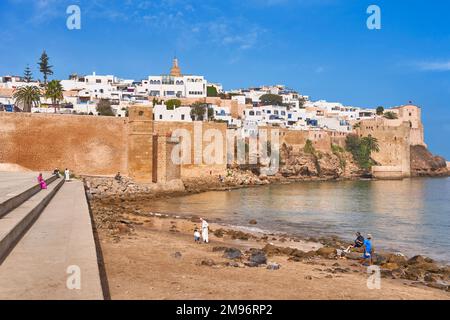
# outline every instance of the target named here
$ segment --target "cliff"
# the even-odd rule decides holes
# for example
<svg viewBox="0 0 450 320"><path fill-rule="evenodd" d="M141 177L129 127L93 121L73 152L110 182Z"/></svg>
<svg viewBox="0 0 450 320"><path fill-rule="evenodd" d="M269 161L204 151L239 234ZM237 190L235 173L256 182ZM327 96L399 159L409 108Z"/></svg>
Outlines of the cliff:
<svg viewBox="0 0 450 320"><path fill-rule="evenodd" d="M444 176L449 175L446 160L442 157L433 155L432 153L428 151L426 147L419 145L415 145L410 147L411 171L411 176Z"/></svg>
<svg viewBox="0 0 450 320"><path fill-rule="evenodd" d="M280 175L286 178L298 179L315 177L325 179L352 178L361 176L364 173L355 162L351 154L343 150L332 152L322 152L313 150L312 152L298 151L300 152L293 152L293 148L290 146L282 146L280 154Z"/></svg>

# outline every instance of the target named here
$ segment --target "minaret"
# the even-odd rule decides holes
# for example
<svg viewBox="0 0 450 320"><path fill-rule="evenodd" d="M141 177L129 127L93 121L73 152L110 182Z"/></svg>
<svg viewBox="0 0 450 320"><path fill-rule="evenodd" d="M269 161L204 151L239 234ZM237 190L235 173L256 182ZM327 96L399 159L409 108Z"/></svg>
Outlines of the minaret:
<svg viewBox="0 0 450 320"><path fill-rule="evenodd" d="M170 75L174 77L178 77L182 76L181 71L178 65L178 59L175 57L173 60L173 65L170 72Z"/></svg>

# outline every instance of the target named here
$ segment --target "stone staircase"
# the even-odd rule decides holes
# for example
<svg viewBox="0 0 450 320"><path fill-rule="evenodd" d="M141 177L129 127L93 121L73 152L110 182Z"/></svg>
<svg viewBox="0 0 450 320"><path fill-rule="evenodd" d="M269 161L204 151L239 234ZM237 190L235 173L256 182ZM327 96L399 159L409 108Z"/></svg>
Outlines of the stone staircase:
<svg viewBox="0 0 450 320"><path fill-rule="evenodd" d="M2 197L7 199L0 204L0 263L2 263L9 253L21 238L36 220L62 185L64 184L64 179L59 179L55 174L45 179L48 186L48 190L41 190L36 178L36 184L23 191L14 191Z"/></svg>
<svg viewBox="0 0 450 320"><path fill-rule="evenodd" d="M82 181L67 181L54 175L43 174L48 186L47 190L41 190L37 182L37 173L16 174L0 172L0 299L65 299L103 299L104 295L99 270L97 252L89 210ZM81 287L72 288L68 283L72 270L79 270Z"/></svg>

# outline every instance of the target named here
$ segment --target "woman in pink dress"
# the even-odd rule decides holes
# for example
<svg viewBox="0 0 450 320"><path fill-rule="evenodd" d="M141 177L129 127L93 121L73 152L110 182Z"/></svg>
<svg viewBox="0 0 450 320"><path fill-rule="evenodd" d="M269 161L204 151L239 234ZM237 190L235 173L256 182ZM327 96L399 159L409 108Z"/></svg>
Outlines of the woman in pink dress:
<svg viewBox="0 0 450 320"><path fill-rule="evenodd" d="M44 179L43 178L42 173L40 173L38 177L38 181L40 185L41 189L47 189L47 185Z"/></svg>

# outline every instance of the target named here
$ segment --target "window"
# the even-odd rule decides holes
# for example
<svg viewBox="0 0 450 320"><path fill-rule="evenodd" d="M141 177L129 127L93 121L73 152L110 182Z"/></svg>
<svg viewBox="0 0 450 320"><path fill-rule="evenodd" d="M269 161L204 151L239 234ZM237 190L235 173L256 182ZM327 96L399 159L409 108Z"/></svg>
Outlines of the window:
<svg viewBox="0 0 450 320"><path fill-rule="evenodd" d="M163 115L159 115L159 118L161 121L163 117L161 116Z"/></svg>
<svg viewBox="0 0 450 320"><path fill-rule="evenodd" d="M101 79L96 79L96 83L98 84L101 83Z"/></svg>

